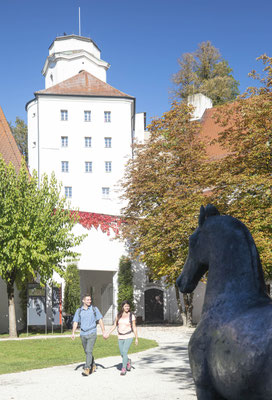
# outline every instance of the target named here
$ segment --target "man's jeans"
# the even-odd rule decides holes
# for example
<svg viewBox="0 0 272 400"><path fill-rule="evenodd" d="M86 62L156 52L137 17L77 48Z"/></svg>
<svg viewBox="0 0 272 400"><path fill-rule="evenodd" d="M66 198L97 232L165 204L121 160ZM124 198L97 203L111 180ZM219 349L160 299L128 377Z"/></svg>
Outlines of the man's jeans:
<svg viewBox="0 0 272 400"><path fill-rule="evenodd" d="M80 336L82 343L86 356L86 362L84 368L84 369L89 368L89 369L91 368L92 360L92 354L94 345L96 341L97 335L97 333L92 333L94 334L86 335L82 335Z"/></svg>

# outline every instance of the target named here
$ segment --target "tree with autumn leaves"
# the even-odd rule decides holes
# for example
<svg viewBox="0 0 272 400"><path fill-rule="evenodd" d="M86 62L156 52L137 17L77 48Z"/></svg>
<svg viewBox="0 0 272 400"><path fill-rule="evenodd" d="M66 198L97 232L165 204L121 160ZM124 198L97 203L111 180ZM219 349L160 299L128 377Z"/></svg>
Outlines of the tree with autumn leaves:
<svg viewBox="0 0 272 400"><path fill-rule="evenodd" d="M174 103L170 111L166 113L159 119L154 120L149 127L150 139L146 144L136 146L133 159L128 164L123 184L125 191L124 198L129 201L124 211L124 218L126 223L121 226L122 237L127 239L131 247L131 251L134 257L139 257L141 261L145 263L153 279L159 279L164 278L165 282L170 285L174 284L186 259L188 250L188 238L196 226L199 208L203 201L202 190L205 178L203 165L205 160L205 147L198 139L199 123L190 121L192 108L184 103ZM191 303L192 297L184 294L185 312L188 323L192 323ZM177 301L181 298L176 287ZM179 303L180 311L184 314Z"/></svg>
<svg viewBox="0 0 272 400"><path fill-rule="evenodd" d="M226 151L227 156L219 161L209 163L209 186L213 187L210 200L224 213L229 214L241 220L250 230L259 251L266 279L272 279L272 246L271 242L272 232L272 58L263 55L258 59L264 63L264 75L260 76L254 70L250 75L259 81L261 85L249 88L244 95L232 103L218 108L216 121L223 129L217 140Z"/></svg>
<svg viewBox="0 0 272 400"><path fill-rule="evenodd" d="M122 227L122 237L128 240L133 257L139 257L146 265L154 279L164 278L167 284L174 284L184 264L188 251L188 238L196 227L200 204L211 202L217 206L221 212L238 218L247 225L253 236L261 256L266 278L272 277L271 249L272 215L271 198L272 94L272 59L264 56L260 58L265 62L265 77L261 81L264 85L261 89L250 88L244 96L232 103L218 107L217 122L223 130L217 140L225 151L226 156L219 160L213 161L207 158L205 144L201 142L199 134L201 127L198 123L190 121L192 109L184 103L173 103L171 110L160 118L153 121L149 127L150 137L147 143L135 146L134 157L128 164L123 184L124 196L128 203L124 210L125 223ZM184 298L186 322L191 324L192 299L185 294ZM204 196L203 192L207 187L212 188L209 196ZM182 313L178 290L176 291L179 308Z"/></svg>
<svg viewBox="0 0 272 400"><path fill-rule="evenodd" d="M239 83L234 78L232 74L232 70L225 59L221 55L218 49L214 47L210 41L199 43L197 50L191 53L184 53L178 60L180 67L179 71L173 75L172 80L175 86L174 89L175 98L187 101L188 96L194 94L201 93L207 96L213 101L213 106L223 104L229 101L233 101L237 96L239 92L238 87Z"/></svg>

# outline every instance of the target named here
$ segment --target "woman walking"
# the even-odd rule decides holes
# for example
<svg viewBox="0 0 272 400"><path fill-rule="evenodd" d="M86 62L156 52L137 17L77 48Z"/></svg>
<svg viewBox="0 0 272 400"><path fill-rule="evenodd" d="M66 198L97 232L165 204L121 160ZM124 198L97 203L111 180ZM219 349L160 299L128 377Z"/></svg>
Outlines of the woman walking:
<svg viewBox="0 0 272 400"><path fill-rule="evenodd" d="M136 319L130 310L130 302L126 300L122 302L121 307L119 311L113 326L108 333L107 338L115 329L117 326L118 341L120 352L122 359L122 366L121 375L126 375L126 372L131 370L131 361L128 357L128 351L132 343L134 337L135 335L135 344L138 345L138 337L136 325Z"/></svg>

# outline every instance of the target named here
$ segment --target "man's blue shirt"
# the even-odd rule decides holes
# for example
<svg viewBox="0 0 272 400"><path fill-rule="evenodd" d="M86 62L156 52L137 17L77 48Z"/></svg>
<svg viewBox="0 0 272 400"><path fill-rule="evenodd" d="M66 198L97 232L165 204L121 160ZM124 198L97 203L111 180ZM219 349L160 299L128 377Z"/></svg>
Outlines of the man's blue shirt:
<svg viewBox="0 0 272 400"><path fill-rule="evenodd" d="M98 321L102 318L102 314L100 312L97 307L94 307L91 305L88 309L84 309L83 306L79 309L78 308L74 316L73 321L74 322L80 323L81 328L80 333L80 335L89 335L95 333L96 333L97 328L96 327L96 321ZM96 317L93 310L93 309L94 308L95 309Z"/></svg>

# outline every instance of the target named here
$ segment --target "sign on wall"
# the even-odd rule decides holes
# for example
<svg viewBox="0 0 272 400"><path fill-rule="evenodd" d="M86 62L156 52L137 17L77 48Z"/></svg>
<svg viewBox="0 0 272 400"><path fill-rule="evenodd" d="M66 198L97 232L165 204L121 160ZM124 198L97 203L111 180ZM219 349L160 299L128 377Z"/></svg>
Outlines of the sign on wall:
<svg viewBox="0 0 272 400"><path fill-rule="evenodd" d="M52 324L57 325L62 325L62 286L58 287L52 287Z"/></svg>
<svg viewBox="0 0 272 400"><path fill-rule="evenodd" d="M38 284L34 283L28 285L28 290L27 313L27 326L34 325L38 326L47 324L46 319L46 288L42 287Z"/></svg>

